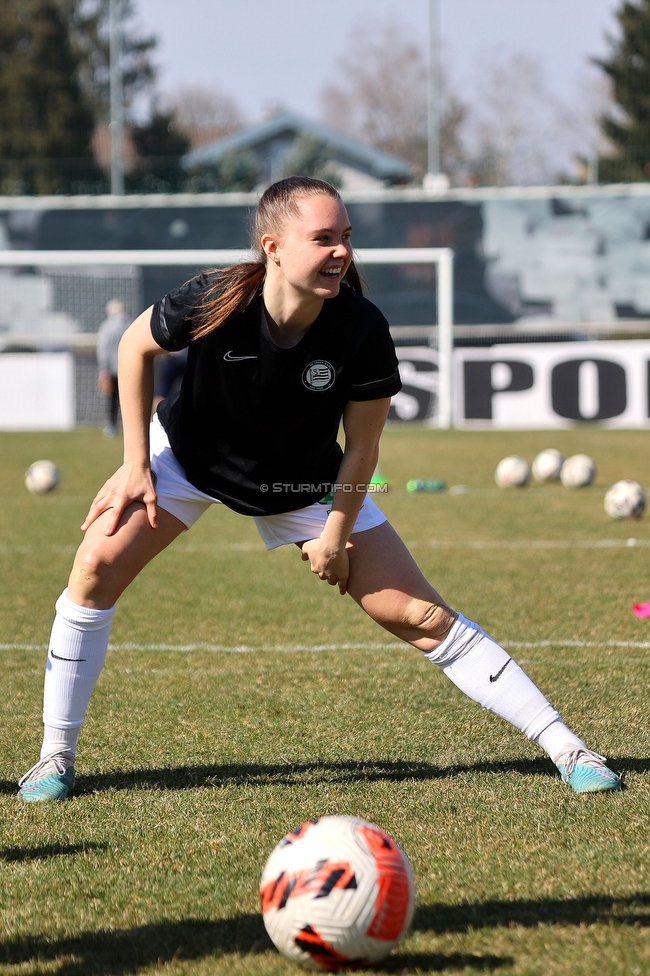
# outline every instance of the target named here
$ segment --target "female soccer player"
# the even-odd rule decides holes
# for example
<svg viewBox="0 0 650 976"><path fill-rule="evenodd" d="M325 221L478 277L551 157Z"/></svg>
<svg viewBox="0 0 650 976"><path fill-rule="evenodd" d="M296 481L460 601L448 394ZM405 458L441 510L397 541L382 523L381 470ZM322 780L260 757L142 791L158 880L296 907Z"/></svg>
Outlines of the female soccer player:
<svg viewBox="0 0 650 976"><path fill-rule="evenodd" d="M519 729L548 753L565 780L577 793L620 789L620 778L572 732L519 666L478 626L452 610L424 578L399 537L366 493L377 461L379 440L391 398L401 387L387 320L363 296L353 260L348 216L337 190L322 181L292 176L269 187L258 205L253 240L256 261L198 276L141 314L126 331L119 349L119 380L124 432L124 463L96 495L82 527L86 534L77 553L67 588L58 600L46 667L44 698L44 737L40 761L20 779L20 794L25 801L62 800L73 787L77 736L107 651L110 625L117 599L142 568L216 502L253 517L267 549L295 542L315 575L353 598L381 626L419 650L466 694ZM188 364L180 393L163 402L149 425L154 356L188 347ZM341 418L346 438L343 451L336 442Z"/></svg>

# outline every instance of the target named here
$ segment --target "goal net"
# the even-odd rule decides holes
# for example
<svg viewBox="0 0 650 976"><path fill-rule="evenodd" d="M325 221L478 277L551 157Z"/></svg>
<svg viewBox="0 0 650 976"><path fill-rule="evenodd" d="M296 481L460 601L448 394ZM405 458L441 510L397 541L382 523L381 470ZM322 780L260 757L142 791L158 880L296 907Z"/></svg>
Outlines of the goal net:
<svg viewBox="0 0 650 976"><path fill-rule="evenodd" d="M172 250L155 251L0 251L0 391L0 429L43 429L81 425L99 425L105 422L106 403L97 386L96 344L98 327L106 316L106 305L112 298L121 300L128 316L134 317L168 290L206 268L229 265L251 257L247 250ZM362 272L398 264L415 270L427 265L434 269L435 287L431 292L430 325L398 326L392 329L401 365L404 387L391 406L392 421L423 421L434 426L448 427L451 423L453 253L447 248L406 248L402 249L358 249L354 254Z"/></svg>

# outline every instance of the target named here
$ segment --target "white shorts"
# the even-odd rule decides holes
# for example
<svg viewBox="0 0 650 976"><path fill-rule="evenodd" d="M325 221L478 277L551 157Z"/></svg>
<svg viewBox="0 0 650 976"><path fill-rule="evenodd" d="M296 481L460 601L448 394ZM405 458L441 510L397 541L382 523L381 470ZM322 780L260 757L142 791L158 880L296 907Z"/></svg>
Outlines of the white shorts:
<svg viewBox="0 0 650 976"><path fill-rule="evenodd" d="M176 517L189 529L212 504L222 504L219 500L202 492L189 482L182 467L173 453L166 433L156 414L150 426L151 471L155 474L157 502L160 507ZM277 515L252 517L267 551L283 545L301 542L320 537L330 510L329 504L314 503L302 509ZM386 521L386 517L370 498L366 496L351 534L374 528Z"/></svg>

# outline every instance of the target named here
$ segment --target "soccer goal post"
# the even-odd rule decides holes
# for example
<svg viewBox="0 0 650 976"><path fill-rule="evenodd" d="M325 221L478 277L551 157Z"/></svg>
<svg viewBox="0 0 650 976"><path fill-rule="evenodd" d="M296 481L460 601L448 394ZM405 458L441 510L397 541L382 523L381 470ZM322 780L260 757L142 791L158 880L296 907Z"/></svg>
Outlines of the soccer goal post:
<svg viewBox="0 0 650 976"><path fill-rule="evenodd" d="M437 427L448 430L452 425L452 412L453 394L452 387L453 365L453 250L449 248L394 248L366 249L362 248L355 250L355 256L361 265L433 265L437 272L436 307L431 309L432 315L435 319L428 334L428 346L437 347L437 412L434 420Z"/></svg>
<svg viewBox="0 0 650 976"><path fill-rule="evenodd" d="M206 268L231 265L251 258L251 252L243 249L168 249L160 250L114 250L0 251L0 352L39 351L62 354L67 351L72 363L76 423L101 423L102 405L96 386L94 339L109 299L121 299L128 314L133 316L168 290L170 277L179 283ZM431 320L426 326L415 326L418 344L428 348L435 372L429 375L431 405L424 419L436 427L447 428L452 425L453 281L453 251L448 248L362 248L355 250L355 258L361 268L379 265L433 266L436 271L436 293L431 295ZM408 331L399 326L392 330L395 337Z"/></svg>

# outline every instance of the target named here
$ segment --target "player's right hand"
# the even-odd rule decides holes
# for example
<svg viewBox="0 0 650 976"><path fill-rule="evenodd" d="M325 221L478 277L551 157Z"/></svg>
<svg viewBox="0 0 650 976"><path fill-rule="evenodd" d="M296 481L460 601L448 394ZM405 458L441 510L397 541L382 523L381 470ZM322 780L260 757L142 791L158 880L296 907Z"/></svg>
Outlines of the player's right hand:
<svg viewBox="0 0 650 976"><path fill-rule="evenodd" d="M122 515L126 508L134 502L142 502L145 506L149 523L153 529L157 527L157 498L151 471L148 466L144 468L123 464L111 478L103 485L94 498L88 513L81 527L82 531L86 531L91 524L103 513L110 511L111 514L106 526L105 535L110 536L116 531Z"/></svg>

